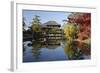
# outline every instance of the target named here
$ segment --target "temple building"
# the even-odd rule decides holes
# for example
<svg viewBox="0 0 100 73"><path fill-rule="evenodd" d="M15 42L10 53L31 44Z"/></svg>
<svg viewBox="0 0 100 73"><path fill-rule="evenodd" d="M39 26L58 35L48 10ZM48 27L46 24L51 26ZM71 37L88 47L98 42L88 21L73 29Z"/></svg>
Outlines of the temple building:
<svg viewBox="0 0 100 73"><path fill-rule="evenodd" d="M49 21L41 25L42 33L41 31L42 35L41 38L42 36L42 42L44 40L45 41L49 44L60 44L60 42L58 41L63 39L63 32L61 28L60 27L62 26L55 21Z"/></svg>

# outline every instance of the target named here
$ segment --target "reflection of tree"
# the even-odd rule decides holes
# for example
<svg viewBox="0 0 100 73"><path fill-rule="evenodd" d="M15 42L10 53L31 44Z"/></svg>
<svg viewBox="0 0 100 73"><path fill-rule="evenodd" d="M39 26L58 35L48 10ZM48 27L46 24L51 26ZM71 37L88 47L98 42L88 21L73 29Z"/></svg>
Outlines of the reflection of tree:
<svg viewBox="0 0 100 73"><path fill-rule="evenodd" d="M32 42L32 47L33 47L32 51L33 55L34 56L36 61L38 61L41 51L40 52L41 44L41 43L37 41L33 41L35 42Z"/></svg>
<svg viewBox="0 0 100 73"><path fill-rule="evenodd" d="M70 60L83 59L81 50L78 48L77 47L75 43L76 42L74 42L70 40L71 41L67 41L67 44L64 45L64 51L66 54L67 56L68 54L68 57Z"/></svg>

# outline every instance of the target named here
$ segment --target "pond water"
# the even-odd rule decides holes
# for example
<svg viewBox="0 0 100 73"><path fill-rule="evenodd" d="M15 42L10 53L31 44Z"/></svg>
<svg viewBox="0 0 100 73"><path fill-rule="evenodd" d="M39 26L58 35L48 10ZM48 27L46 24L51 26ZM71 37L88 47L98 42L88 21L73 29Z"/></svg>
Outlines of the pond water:
<svg viewBox="0 0 100 73"><path fill-rule="evenodd" d="M39 44L32 44L32 42L30 41L25 41L23 44L23 48L24 46L23 51L23 62L32 62L47 61L56 61L71 60L79 60L90 59L90 55L86 55L82 52L81 51L80 49L77 49L77 51L73 50L76 52L72 52L74 51L70 49L70 50L66 47L65 47L63 43L61 43L58 45L44 45L40 46L42 45L38 43Z"/></svg>

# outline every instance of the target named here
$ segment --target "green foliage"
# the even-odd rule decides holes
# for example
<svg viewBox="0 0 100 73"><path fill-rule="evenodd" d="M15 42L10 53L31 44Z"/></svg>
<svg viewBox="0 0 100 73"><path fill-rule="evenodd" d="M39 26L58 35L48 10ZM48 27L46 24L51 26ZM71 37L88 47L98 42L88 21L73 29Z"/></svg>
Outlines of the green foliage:
<svg viewBox="0 0 100 73"><path fill-rule="evenodd" d="M33 19L32 24L32 30L33 32L37 32L41 31L41 25L40 27L41 22L40 21L39 16L35 16Z"/></svg>
<svg viewBox="0 0 100 73"><path fill-rule="evenodd" d="M26 23L25 22L25 18L23 16L23 22L22 20L23 27L23 31L25 31L24 26L25 28Z"/></svg>

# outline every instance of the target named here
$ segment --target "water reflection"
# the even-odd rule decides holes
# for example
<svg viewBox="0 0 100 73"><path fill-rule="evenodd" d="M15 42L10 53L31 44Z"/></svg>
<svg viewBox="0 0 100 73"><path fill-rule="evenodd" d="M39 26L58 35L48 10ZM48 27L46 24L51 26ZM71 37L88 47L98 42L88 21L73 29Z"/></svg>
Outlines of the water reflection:
<svg viewBox="0 0 100 73"><path fill-rule="evenodd" d="M78 43L74 41L70 40L71 41L65 40L58 40L60 41L48 41L48 44L47 42L35 41L31 41L27 43L27 46L24 42L24 55L23 53L24 57L23 58L23 62L30 62L45 61L54 61L58 60L56 61L61 60L74 60L89 59L90 57L90 55L85 53L89 51L85 50L87 51L85 52L81 49L79 48L83 48L78 46L80 45L77 45ZM27 42L26 40L25 42ZM51 43L53 42L53 44Z"/></svg>
<svg viewBox="0 0 100 73"><path fill-rule="evenodd" d="M40 53L41 53L40 48L41 48L41 44L33 43L35 44L32 44L33 49L32 47L32 53L35 58L36 61L38 61Z"/></svg>
<svg viewBox="0 0 100 73"><path fill-rule="evenodd" d="M67 41L66 44L64 42L65 47L64 45L64 51L68 56L69 60L77 60L84 59L83 54L82 56L82 51L77 47L75 42L71 41Z"/></svg>
<svg viewBox="0 0 100 73"><path fill-rule="evenodd" d="M60 46L60 42L59 43L56 43L56 41L55 42L53 41L53 43L48 42L48 43L42 42L41 41L32 41L32 53L35 58L35 61L39 61L39 57L41 55L41 50L42 48L46 48L50 50L52 49L53 50L56 49L58 46ZM55 43L55 44L54 44Z"/></svg>

